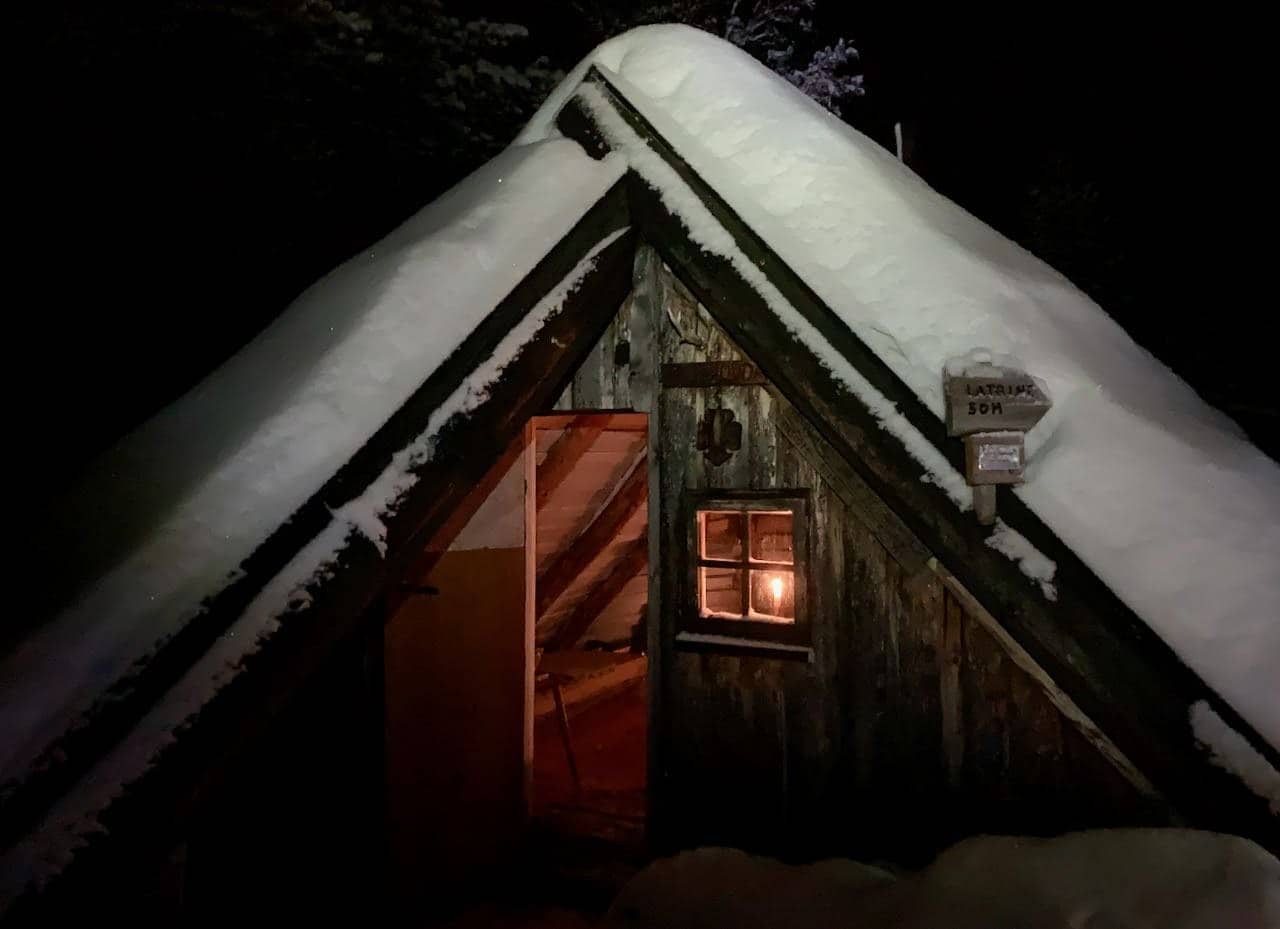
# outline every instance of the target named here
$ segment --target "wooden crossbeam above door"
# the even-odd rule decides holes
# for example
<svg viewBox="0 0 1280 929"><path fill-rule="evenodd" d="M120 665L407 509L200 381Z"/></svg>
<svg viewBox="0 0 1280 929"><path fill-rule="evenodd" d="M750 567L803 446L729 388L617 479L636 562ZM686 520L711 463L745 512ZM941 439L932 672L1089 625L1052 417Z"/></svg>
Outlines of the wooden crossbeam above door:
<svg viewBox="0 0 1280 929"><path fill-rule="evenodd" d="M535 420L536 428L540 430L553 430L587 426L599 427L604 431L647 432L647 414L642 412L601 410L597 411L558 413L538 415Z"/></svg>

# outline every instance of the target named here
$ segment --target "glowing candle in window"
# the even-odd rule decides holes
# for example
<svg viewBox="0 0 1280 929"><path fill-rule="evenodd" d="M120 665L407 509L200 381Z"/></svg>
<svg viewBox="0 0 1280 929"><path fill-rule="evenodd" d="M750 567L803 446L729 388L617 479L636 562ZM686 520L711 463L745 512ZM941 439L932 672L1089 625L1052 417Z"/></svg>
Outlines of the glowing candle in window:
<svg viewBox="0 0 1280 929"><path fill-rule="evenodd" d="M779 576L775 575L770 582L770 586L773 599L773 604L775 609L780 608L782 602L783 586L783 579Z"/></svg>

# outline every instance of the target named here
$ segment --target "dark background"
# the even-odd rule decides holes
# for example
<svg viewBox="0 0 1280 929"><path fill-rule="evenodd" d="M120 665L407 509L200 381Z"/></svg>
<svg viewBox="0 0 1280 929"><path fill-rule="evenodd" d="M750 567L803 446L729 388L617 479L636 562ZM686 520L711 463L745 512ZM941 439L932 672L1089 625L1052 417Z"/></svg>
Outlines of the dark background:
<svg viewBox="0 0 1280 929"><path fill-rule="evenodd" d="M495 54L517 67L568 68L623 22L682 13L714 20L728 4L690 0L652 12L590 0L538 3L339 2L221 3L175 0L124 4L65 3L44 11L29 34L33 60L18 84L19 131L12 192L21 212L14 306L19 438L46 493L56 493L93 455L192 385L262 328L309 283L386 232L492 155L515 134L538 100L513 88L488 86L459 101L441 81L476 50L441 38L456 33L445 17L507 19L528 27L530 36ZM1055 18L939 16L926 10L819 3L812 38L849 37L861 52L867 94L843 107L844 118L889 146L897 119L907 128L909 163L936 187L1064 272L1212 403L1226 410L1273 456L1280 454L1280 429L1272 357L1270 105L1263 90L1263 26L1244 20L1162 17L1133 23L1071 7Z"/></svg>

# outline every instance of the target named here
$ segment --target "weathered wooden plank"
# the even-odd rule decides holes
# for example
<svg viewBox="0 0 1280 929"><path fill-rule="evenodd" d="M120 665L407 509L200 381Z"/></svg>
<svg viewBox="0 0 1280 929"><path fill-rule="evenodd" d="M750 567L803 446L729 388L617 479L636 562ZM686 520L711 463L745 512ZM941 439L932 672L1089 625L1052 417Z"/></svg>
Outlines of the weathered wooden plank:
<svg viewBox="0 0 1280 929"><path fill-rule="evenodd" d="M1015 660L1009 673L1010 711L1010 753L1009 778L1019 817L1028 822L1038 819L1054 830L1074 828L1081 824L1070 821L1071 809L1058 801L1065 792L1069 775L1064 769L1062 730L1064 718L1047 696L1042 686L1022 669ZM1088 782L1080 781L1069 788L1080 798L1092 798L1096 788Z"/></svg>
<svg viewBox="0 0 1280 929"><path fill-rule="evenodd" d="M572 399L575 409L599 409L615 406L612 396L611 364L616 342L616 315L575 374L572 385Z"/></svg>
<svg viewBox="0 0 1280 929"><path fill-rule="evenodd" d="M565 429L572 427L599 427L602 432L646 432L648 428L648 418L644 413L625 410L575 410L542 414L537 417L537 427L541 430Z"/></svg>
<svg viewBox="0 0 1280 929"><path fill-rule="evenodd" d="M750 487L757 489L767 489L781 486L776 482L777 428L775 420L775 405L770 394L763 389L746 390L746 410L747 420L743 427L749 440L745 444Z"/></svg>
<svg viewBox="0 0 1280 929"><path fill-rule="evenodd" d="M537 616L540 621L549 608L588 567L597 560L646 500L648 471L646 453L642 450L633 463L614 494L576 538L561 552L557 554L537 580Z"/></svg>
<svg viewBox="0 0 1280 929"><path fill-rule="evenodd" d="M663 752L667 730L662 721L666 717L667 700L665 682L670 661L663 645L663 617L668 592L663 588L664 574L658 567L662 540L659 450L663 424L658 398L661 343L660 331L663 308L662 264L657 254L649 245L642 244L636 249L632 272L632 337L630 373L632 399L637 409L648 410L647 505L647 534L651 568L648 573L648 593L645 617L645 642L649 707L647 738L646 798L649 815L646 824L646 839L654 848L660 843L660 830L653 827L666 813L661 786L665 756Z"/></svg>
<svg viewBox="0 0 1280 929"><path fill-rule="evenodd" d="M855 783L856 741L855 709L851 702L854 691L852 679L856 672L856 643L861 618L850 611L849 569L847 562L849 517L848 507L831 485L824 482L818 493L822 508L828 515L826 522L815 535L816 564L824 575L814 580L814 598L821 615L829 617L822 631L815 629L814 643L818 668L818 685L825 690L826 728L820 753L829 757L826 785L820 796L829 809L828 833L839 833L824 854L848 854L852 850L847 836L853 831L859 799L851 786ZM780 456L788 440L780 432L778 443Z"/></svg>
<svg viewBox="0 0 1280 929"><path fill-rule="evenodd" d="M721 387L699 391L706 399L706 407L732 410L735 421L741 425L743 430L742 448L721 465L713 465L705 459L707 467L708 486L729 489L751 487L751 465L749 449L753 441L758 441L758 437L750 435L750 398L757 388L745 387Z"/></svg>
<svg viewBox="0 0 1280 929"><path fill-rule="evenodd" d="M630 321L630 362L628 366L630 398L635 409L655 413L659 371L657 333L662 311L662 286L659 276L662 271L661 261L654 250L645 244L637 249L633 271L632 311Z"/></svg>
<svg viewBox="0 0 1280 929"><path fill-rule="evenodd" d="M662 366L661 375L663 388L700 388L724 386L742 386L765 385L767 381L757 367L749 362L735 361L707 361L700 362L667 363Z"/></svg>
<svg viewBox="0 0 1280 929"><path fill-rule="evenodd" d="M760 851L778 849L786 828L786 693L777 685L776 659L681 652L673 656L673 676L680 684L683 711L673 720L672 775L680 787L671 798L677 836L685 843L730 845Z"/></svg>
<svg viewBox="0 0 1280 929"><path fill-rule="evenodd" d="M1151 782L1115 744L1033 658L953 575L935 559L930 562L930 567L940 578L947 589L950 599L964 615L981 625L1004 650L1012 661L1027 675L1038 684L1048 699L1058 711L1080 734L1103 757L1141 794L1162 804L1166 802Z"/></svg>
<svg viewBox="0 0 1280 929"><path fill-rule="evenodd" d="M963 711L960 686L961 665L963 660L963 611L957 601L948 594L945 598L942 646L939 650L940 674L940 691L942 715L942 749L950 788L954 792L959 793L965 751Z"/></svg>
<svg viewBox="0 0 1280 929"><path fill-rule="evenodd" d="M928 571L928 561L932 554L906 526L893 510L886 505L839 455L809 427L788 402L778 416L778 427L797 448L803 449L806 456L850 507L850 515L866 524L895 559L912 575ZM777 398L782 398L775 389L772 393Z"/></svg>
<svg viewBox="0 0 1280 929"><path fill-rule="evenodd" d="M935 825L922 837L935 844L933 851L947 842L939 839L937 830L946 811L946 764L939 750L942 736L941 683L938 655L944 617L944 590L938 579L924 575L911 579L901 565L881 546L880 557L887 559L893 576L898 613L901 617L900 650L902 669L905 725L904 766L918 795L917 810Z"/></svg>
<svg viewBox="0 0 1280 929"><path fill-rule="evenodd" d="M966 833L977 828L979 823L990 823L989 828L1010 829L1009 812L1005 807L1010 785L1008 774L1010 746L1008 715L1010 711L1009 664L1008 657L971 617L967 617L963 635L964 663L962 667L963 717L965 724L966 814L970 817L965 826Z"/></svg>
<svg viewBox="0 0 1280 929"><path fill-rule="evenodd" d="M806 460L800 459L796 472L797 486L810 490L806 546L808 562L805 568L808 638L813 657L809 664L782 666L782 680L787 699L787 795L788 845L781 851L797 855L832 854L843 850L847 821L836 818L832 800L844 794L848 785L836 776L841 763L840 694L835 685L839 656L834 643L843 617L838 565L832 565L842 549L841 505ZM760 438L768 446L761 450L761 466L767 474L770 453L777 454L778 440L772 400L767 392L758 388L753 393L762 406Z"/></svg>
<svg viewBox="0 0 1280 929"><path fill-rule="evenodd" d="M650 738L650 838L656 849L671 850L680 846L686 798L678 776L687 762L682 737L687 720L700 716L700 692L680 688L680 678L694 657L675 655L676 610L691 595L678 558L664 557L654 567L659 579L659 594L650 613L653 623L650 633L651 661L657 660L651 681L651 698L656 708ZM644 271L652 277L648 289L657 297L649 309L654 327L654 383L656 416L651 424L652 458L658 479L650 484L650 515L657 509L657 551L679 552L685 532L679 503L685 488L694 478L690 471L697 458L688 454L686 444L696 431L696 409L658 387L657 366L668 360L693 360L679 356L690 349L673 321L682 318L687 306L654 252L654 260Z"/></svg>
<svg viewBox="0 0 1280 929"><path fill-rule="evenodd" d="M536 497L537 510L541 512L557 489L568 477L588 450L594 445L603 430L603 425L596 424L589 418L577 418L566 426L563 433L552 445L543 461L539 464Z"/></svg>
<svg viewBox="0 0 1280 929"><path fill-rule="evenodd" d="M620 408L629 408L635 404L630 392L631 342L631 320L633 313L633 299L629 296L620 309L612 327L614 331L612 356L602 359L608 364L609 384L613 405Z"/></svg>
<svg viewBox="0 0 1280 929"><path fill-rule="evenodd" d="M891 721L886 691L886 657L885 634L876 614L877 607L872 592L881 579L874 574L864 554L869 548L870 534L858 521L848 521L845 526L845 613L853 626L852 649L842 657L850 669L848 699L853 732L853 789L859 799L853 815L865 823L870 835L859 840L860 849L873 848L888 819L882 807L885 768L880 753L882 728Z"/></svg>
<svg viewBox="0 0 1280 929"><path fill-rule="evenodd" d="M632 314L632 299L629 295L617 312L606 330L575 374L569 396L572 409L626 409L632 406L630 391L630 322Z"/></svg>

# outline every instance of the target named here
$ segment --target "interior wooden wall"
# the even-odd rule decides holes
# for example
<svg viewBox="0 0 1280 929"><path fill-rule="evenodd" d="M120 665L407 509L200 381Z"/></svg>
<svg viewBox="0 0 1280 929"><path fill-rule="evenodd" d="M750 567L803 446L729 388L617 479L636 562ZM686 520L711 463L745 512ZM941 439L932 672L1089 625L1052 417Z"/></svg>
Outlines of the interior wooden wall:
<svg viewBox="0 0 1280 929"><path fill-rule="evenodd" d="M385 627L386 723L389 840L398 893L406 898L440 894L481 878L488 869L508 861L516 850L524 825L524 731L525 595L522 496L499 502L516 512L495 513L486 503L454 544L425 572L405 579L411 585L437 590L437 594L404 596ZM516 532L476 532L476 521L512 521ZM523 466L518 458L508 478L523 487ZM483 541L500 547L470 547Z"/></svg>

